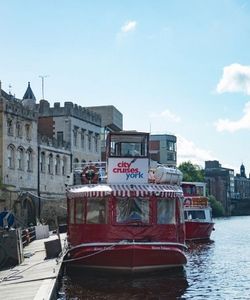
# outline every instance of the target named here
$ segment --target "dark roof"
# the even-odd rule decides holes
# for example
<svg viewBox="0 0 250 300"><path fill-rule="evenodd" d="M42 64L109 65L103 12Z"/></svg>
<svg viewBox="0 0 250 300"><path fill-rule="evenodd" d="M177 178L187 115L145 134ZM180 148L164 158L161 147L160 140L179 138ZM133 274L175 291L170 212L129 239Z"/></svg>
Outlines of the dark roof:
<svg viewBox="0 0 250 300"><path fill-rule="evenodd" d="M36 99L30 86L30 82L28 82L28 86L26 91L23 97L23 101L25 99L31 99L35 101L36 101Z"/></svg>
<svg viewBox="0 0 250 300"><path fill-rule="evenodd" d="M14 98L13 97L12 95L7 93L3 90L1 88L1 94L6 100L10 100Z"/></svg>

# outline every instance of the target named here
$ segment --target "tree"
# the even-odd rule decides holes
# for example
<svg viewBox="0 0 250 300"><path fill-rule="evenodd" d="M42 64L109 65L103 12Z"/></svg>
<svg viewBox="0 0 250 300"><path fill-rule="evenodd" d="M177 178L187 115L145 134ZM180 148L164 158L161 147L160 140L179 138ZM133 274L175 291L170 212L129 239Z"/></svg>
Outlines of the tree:
<svg viewBox="0 0 250 300"><path fill-rule="evenodd" d="M212 209L212 216L215 217L220 217L225 215L225 212L223 207L221 203L219 201L218 202L214 196L210 195L209 197L208 195L208 199Z"/></svg>
<svg viewBox="0 0 250 300"><path fill-rule="evenodd" d="M193 164L189 161L188 161L180 164L178 168L183 174L183 181L194 182L203 182L205 181L204 174L204 169L202 169L199 165Z"/></svg>

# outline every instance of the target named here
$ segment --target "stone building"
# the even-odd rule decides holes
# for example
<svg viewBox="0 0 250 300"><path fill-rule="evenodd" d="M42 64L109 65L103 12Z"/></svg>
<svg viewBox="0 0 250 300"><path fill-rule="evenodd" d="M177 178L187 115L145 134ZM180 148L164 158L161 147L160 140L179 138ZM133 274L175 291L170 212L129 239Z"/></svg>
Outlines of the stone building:
<svg viewBox="0 0 250 300"><path fill-rule="evenodd" d="M247 178L244 165L242 164L240 168L240 174L236 174L235 179L235 199L242 200L249 200L250 202L250 178Z"/></svg>
<svg viewBox="0 0 250 300"><path fill-rule="evenodd" d="M54 223L56 217L65 222L66 218L66 206L65 187L73 183L73 167L89 161L101 161L101 147L104 147L103 139L106 131L116 131L122 129L122 114L113 106L94 107L90 109L75 105L71 102L65 102L63 108L56 102L52 108L47 100L41 100L37 103L29 82L23 99L18 99L2 90L0 82L0 179L0 212L5 209L13 211L21 224L33 224L42 219L50 224Z"/></svg>
<svg viewBox="0 0 250 300"><path fill-rule="evenodd" d="M2 189L2 197L0 205L0 210L7 208L17 213L22 220L35 221L31 215L35 210L34 202L28 197L19 197L26 192L36 193L37 185L37 126L38 114L35 108L35 98L29 84L22 100L18 99L2 90L0 84L0 120L1 124L0 129L0 176L5 189Z"/></svg>
<svg viewBox="0 0 250 300"><path fill-rule="evenodd" d="M165 165L173 167L176 167L177 163L177 150L176 145L177 139L175 135L165 134L150 134L149 149L151 159Z"/></svg>
<svg viewBox="0 0 250 300"><path fill-rule="evenodd" d="M104 161L106 160L106 138L108 133L111 132L122 131L123 129L123 114L112 105L108 105L106 106L96 106L88 107L90 110L100 115L101 117L101 160Z"/></svg>
<svg viewBox="0 0 250 300"><path fill-rule="evenodd" d="M86 108L76 105L71 102L65 102L62 108L59 103L55 103L52 108L47 100L41 100L39 106L39 113L38 130L39 134L47 136L52 139L57 139L59 145L63 145L64 142L68 143L72 156L73 164L83 163L87 161L99 161L101 157L100 134L101 136L101 116L98 114Z"/></svg>
<svg viewBox="0 0 250 300"><path fill-rule="evenodd" d="M207 185L208 195L213 195L217 200L221 202L224 208L226 215L231 215L231 202L234 197L234 170L232 169L222 167L218 161L205 161L205 167L204 171L205 173L205 178Z"/></svg>

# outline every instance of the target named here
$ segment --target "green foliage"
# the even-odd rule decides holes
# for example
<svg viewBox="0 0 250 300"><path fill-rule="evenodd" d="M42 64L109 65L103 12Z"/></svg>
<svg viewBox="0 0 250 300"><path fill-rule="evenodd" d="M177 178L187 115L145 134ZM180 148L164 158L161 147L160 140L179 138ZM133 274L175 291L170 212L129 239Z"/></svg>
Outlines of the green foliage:
<svg viewBox="0 0 250 300"><path fill-rule="evenodd" d="M204 174L204 169L203 169L198 165L193 164L189 161L188 161L180 164L178 168L183 174L183 181L194 182L203 182L205 181Z"/></svg>
<svg viewBox="0 0 250 300"><path fill-rule="evenodd" d="M212 216L215 217L220 217L225 215L225 212L223 207L221 203L219 201L218 202L214 196L210 195L209 197L208 195L208 199L212 209Z"/></svg>

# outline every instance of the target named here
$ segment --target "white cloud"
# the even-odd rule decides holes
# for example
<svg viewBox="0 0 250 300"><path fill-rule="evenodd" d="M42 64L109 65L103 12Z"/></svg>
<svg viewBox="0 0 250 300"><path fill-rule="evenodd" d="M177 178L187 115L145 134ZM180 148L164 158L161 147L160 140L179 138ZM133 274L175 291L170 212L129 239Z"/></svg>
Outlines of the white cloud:
<svg viewBox="0 0 250 300"><path fill-rule="evenodd" d="M248 95L250 95L250 66L246 66L239 64L235 63L230 65L223 68L223 75L220 81L217 86L216 90L218 93L231 92L242 92Z"/></svg>
<svg viewBox="0 0 250 300"><path fill-rule="evenodd" d="M243 111L243 115L239 120L235 121L231 121L228 119L219 119L215 124L216 129L220 132L224 131L235 132L242 129L250 129L250 101L246 103Z"/></svg>
<svg viewBox="0 0 250 300"><path fill-rule="evenodd" d="M133 31L134 31L137 25L137 22L135 21L129 20L131 21L127 21L121 28L121 32L126 33Z"/></svg>
<svg viewBox="0 0 250 300"><path fill-rule="evenodd" d="M198 147L191 141L183 137L184 136L177 135L177 161L178 165L183 162L187 161L191 161L194 164L200 165L204 168L205 161L208 160L215 160L214 155L213 157L209 150L206 150Z"/></svg>
<svg viewBox="0 0 250 300"><path fill-rule="evenodd" d="M175 114L170 111L171 110L166 109L166 110L159 113L152 113L150 116L150 118L154 118L163 119L170 121L175 122L177 123L181 121L181 118Z"/></svg>

